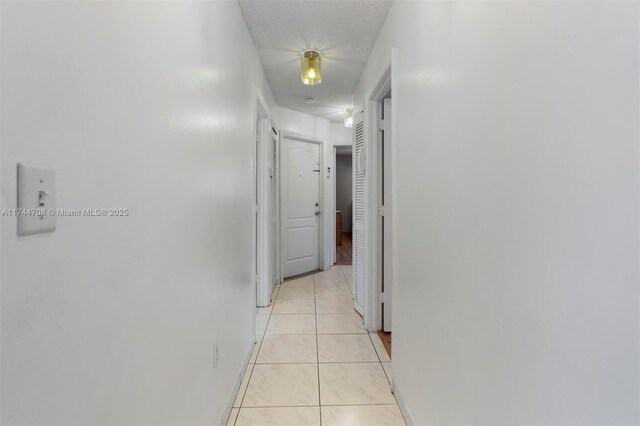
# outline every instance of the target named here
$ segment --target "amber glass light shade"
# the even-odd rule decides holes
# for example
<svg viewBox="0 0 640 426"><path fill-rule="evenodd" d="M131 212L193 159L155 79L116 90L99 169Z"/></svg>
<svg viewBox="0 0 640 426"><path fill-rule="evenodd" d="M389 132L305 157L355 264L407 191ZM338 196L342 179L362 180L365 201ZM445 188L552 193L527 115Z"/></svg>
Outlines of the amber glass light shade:
<svg viewBox="0 0 640 426"><path fill-rule="evenodd" d="M321 83L321 57L319 53L315 51L307 51L302 55L301 62L301 76L302 82L306 85L315 85Z"/></svg>

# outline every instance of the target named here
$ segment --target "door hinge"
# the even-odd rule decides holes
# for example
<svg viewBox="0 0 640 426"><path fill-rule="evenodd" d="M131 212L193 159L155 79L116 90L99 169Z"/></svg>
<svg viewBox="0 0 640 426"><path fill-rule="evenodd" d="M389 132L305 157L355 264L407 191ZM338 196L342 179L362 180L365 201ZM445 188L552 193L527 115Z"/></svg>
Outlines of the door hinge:
<svg viewBox="0 0 640 426"><path fill-rule="evenodd" d="M380 303L385 303L385 294L386 293L382 292L379 294L378 301Z"/></svg>
<svg viewBox="0 0 640 426"><path fill-rule="evenodd" d="M255 276L256 285L257 284L261 283L260 282L260 277L257 273Z"/></svg>
<svg viewBox="0 0 640 426"><path fill-rule="evenodd" d="M385 215L385 206L379 206L378 208L378 212L379 216L384 217Z"/></svg>
<svg viewBox="0 0 640 426"><path fill-rule="evenodd" d="M383 131L384 129L384 119L381 119L378 123L378 129L379 131Z"/></svg>
<svg viewBox="0 0 640 426"><path fill-rule="evenodd" d="M255 206L255 210L257 213L261 211L261 207L260 204L256 204Z"/></svg>

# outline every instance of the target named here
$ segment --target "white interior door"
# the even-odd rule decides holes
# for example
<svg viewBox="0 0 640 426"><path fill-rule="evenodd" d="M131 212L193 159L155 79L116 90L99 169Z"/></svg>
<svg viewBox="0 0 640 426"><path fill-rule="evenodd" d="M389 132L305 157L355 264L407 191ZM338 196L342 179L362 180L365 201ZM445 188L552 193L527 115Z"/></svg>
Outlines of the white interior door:
<svg viewBox="0 0 640 426"><path fill-rule="evenodd" d="M366 161L364 130L363 118L362 114L358 114L356 123L354 125L354 145L353 162L354 177L353 184L353 202L354 208L352 232L353 238L353 276L354 298L354 308L362 315L364 315L365 296L365 268L366 264L365 259L366 254L365 249L365 183Z"/></svg>
<svg viewBox="0 0 640 426"><path fill-rule="evenodd" d="M284 137L282 145L281 154L281 191L283 227L282 245L283 249L283 273L284 277L294 276L319 269L320 233L320 145Z"/></svg>
<svg viewBox="0 0 640 426"><path fill-rule="evenodd" d="M382 179L382 203L383 207L382 224L382 252L383 260L382 264L383 318L383 330L391 333L392 289L393 282L392 267L392 217L393 213L391 200L393 195L391 189L391 157L392 153L391 124L392 126L391 116L392 104L391 99L383 99L383 122L381 175Z"/></svg>

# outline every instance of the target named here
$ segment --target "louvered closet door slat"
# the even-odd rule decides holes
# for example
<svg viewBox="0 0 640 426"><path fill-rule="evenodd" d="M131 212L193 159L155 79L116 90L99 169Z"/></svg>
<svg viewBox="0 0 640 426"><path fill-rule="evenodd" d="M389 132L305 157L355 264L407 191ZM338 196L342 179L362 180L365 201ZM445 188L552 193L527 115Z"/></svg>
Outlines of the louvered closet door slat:
<svg viewBox="0 0 640 426"><path fill-rule="evenodd" d="M354 252L354 307L360 314L364 314L365 294L365 243L364 239L365 203L365 163L366 159L364 133L364 125L362 119L362 115L360 115L359 120L354 127L354 163L355 176L354 183L354 228L353 232L354 242L353 248Z"/></svg>

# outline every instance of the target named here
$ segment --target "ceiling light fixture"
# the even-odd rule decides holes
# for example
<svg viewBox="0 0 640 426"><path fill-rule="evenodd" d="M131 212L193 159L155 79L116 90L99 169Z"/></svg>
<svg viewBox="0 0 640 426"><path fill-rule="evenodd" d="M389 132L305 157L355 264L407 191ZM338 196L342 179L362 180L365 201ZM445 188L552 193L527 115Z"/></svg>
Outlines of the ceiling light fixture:
<svg viewBox="0 0 640 426"><path fill-rule="evenodd" d="M353 108L347 108L345 112L344 125L348 128L352 128L353 126Z"/></svg>
<svg viewBox="0 0 640 426"><path fill-rule="evenodd" d="M315 85L321 83L321 57L319 52L310 50L305 52L302 56L301 61L301 76L302 82L306 85Z"/></svg>

